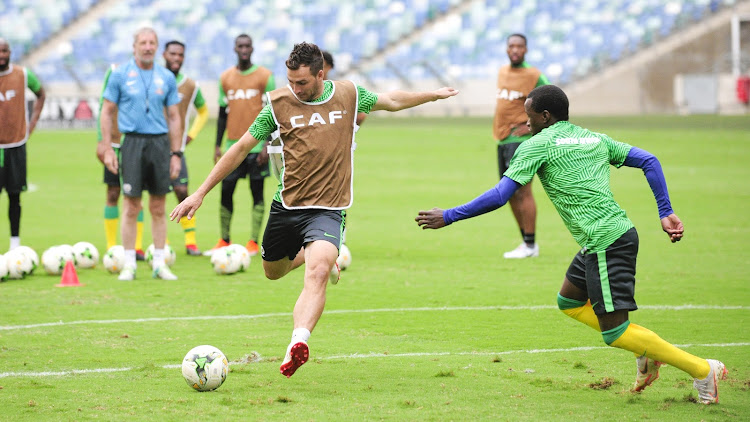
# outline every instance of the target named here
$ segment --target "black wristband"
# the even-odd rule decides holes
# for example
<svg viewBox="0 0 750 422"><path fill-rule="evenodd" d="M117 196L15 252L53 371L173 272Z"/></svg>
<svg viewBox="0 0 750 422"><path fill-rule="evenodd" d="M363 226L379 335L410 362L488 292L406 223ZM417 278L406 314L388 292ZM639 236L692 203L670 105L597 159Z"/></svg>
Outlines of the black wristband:
<svg viewBox="0 0 750 422"><path fill-rule="evenodd" d="M177 156L181 158L183 157L183 152L181 151L172 151L171 154L173 156Z"/></svg>

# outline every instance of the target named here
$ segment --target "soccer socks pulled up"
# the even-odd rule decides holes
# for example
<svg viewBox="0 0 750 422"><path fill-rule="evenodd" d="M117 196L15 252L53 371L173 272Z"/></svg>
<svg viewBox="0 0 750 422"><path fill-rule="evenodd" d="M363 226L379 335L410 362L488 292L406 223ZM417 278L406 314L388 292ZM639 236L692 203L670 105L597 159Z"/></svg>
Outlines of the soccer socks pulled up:
<svg viewBox="0 0 750 422"><path fill-rule="evenodd" d="M639 356L646 356L650 358L676 367L691 375L693 378L702 379L706 378L710 371L709 363L704 359L688 353L663 340L655 333L641 326L627 321L621 325L613 329L602 332L602 336L608 345L630 351Z"/></svg>
<svg viewBox="0 0 750 422"><path fill-rule="evenodd" d="M105 206L104 211L104 219L105 235L107 247L109 249L117 244L117 237L119 229L119 210L117 206Z"/></svg>
<svg viewBox="0 0 750 422"><path fill-rule="evenodd" d="M144 251L143 244L143 232L144 222L143 211L142 208L137 217L137 228L135 244L135 249L140 251Z"/></svg>
<svg viewBox="0 0 750 422"><path fill-rule="evenodd" d="M259 238L262 223L264 214L264 203L254 205L252 209L251 222L252 225L251 230L251 239L257 242Z"/></svg>
<svg viewBox="0 0 750 422"><path fill-rule="evenodd" d="M197 244L195 232L196 223L195 219L197 218L194 215L192 219L188 219L187 217L183 217L180 219L180 223L183 229L184 233L185 245L195 245Z"/></svg>
<svg viewBox="0 0 750 422"><path fill-rule="evenodd" d="M165 249L161 248L162 249L157 249L155 248L153 252L152 268L156 269L163 265L165 265Z"/></svg>
<svg viewBox="0 0 750 422"><path fill-rule="evenodd" d="M557 301L559 309L565 314L570 317L589 326L597 331L601 331L598 320L589 301L584 302L572 299L565 298L558 293Z"/></svg>

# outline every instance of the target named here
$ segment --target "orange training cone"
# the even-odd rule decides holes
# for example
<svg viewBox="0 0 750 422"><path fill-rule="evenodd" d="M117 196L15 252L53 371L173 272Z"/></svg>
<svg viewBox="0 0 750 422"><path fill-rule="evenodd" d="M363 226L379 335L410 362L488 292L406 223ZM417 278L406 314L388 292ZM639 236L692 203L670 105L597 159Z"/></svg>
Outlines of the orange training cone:
<svg viewBox="0 0 750 422"><path fill-rule="evenodd" d="M72 261L68 260L66 263L62 274L61 283L56 285L58 287L79 286L84 285L80 283L74 266Z"/></svg>

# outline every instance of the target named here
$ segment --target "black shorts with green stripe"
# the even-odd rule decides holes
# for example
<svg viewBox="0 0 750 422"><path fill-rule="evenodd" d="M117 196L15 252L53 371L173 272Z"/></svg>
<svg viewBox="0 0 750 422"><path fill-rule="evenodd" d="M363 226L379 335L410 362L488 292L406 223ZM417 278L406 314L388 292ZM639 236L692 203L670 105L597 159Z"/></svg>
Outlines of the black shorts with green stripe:
<svg viewBox="0 0 750 422"><path fill-rule="evenodd" d="M636 264L639 242L637 230L633 227L624 234L602 252L578 252L567 270L566 277L572 284L586 292L592 304L595 314L600 315L619 310L636 311L637 307L634 296Z"/></svg>
<svg viewBox="0 0 750 422"><path fill-rule="evenodd" d="M189 180L187 166L184 154L181 158L181 167L180 172L177 178L172 180L171 183L172 187L174 188L178 186L186 186Z"/></svg>
<svg viewBox="0 0 750 422"><path fill-rule="evenodd" d="M339 248L344 228L344 210L312 209L298 209L292 210L286 209L279 201L272 201L270 212L263 238L261 252L263 260L271 262L286 258L293 260L302 247L314 241L321 240L327 241Z"/></svg>
<svg viewBox="0 0 750 422"><path fill-rule="evenodd" d="M120 187L120 178L119 174L113 173L104 165L104 170L103 181L106 185L116 187ZM120 155L119 151L119 147L113 147L115 152L115 156L119 160Z"/></svg>

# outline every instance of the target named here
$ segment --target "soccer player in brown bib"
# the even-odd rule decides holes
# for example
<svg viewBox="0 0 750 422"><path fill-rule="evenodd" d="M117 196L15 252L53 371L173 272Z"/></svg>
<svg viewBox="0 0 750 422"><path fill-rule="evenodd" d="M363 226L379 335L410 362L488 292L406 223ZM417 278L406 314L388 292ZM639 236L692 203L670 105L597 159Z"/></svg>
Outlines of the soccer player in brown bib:
<svg viewBox="0 0 750 422"><path fill-rule="evenodd" d="M267 93L268 101L246 133L222 157L200 187L172 211L170 219L192 218L207 193L244 160L250 150L270 134L281 151L280 184L273 201L261 248L265 276L275 281L305 263L304 286L293 310L294 328L291 341L280 369L282 374L290 378L309 358L308 340L324 309L327 282L337 283L340 272L335 263L343 229L342 213L352 205L353 195L352 173L357 113L380 110L397 111L457 95L458 91L449 87L427 92L394 91L375 94L349 81L332 81L323 79L323 55L317 45L304 42L295 46L286 62L288 85Z"/></svg>

